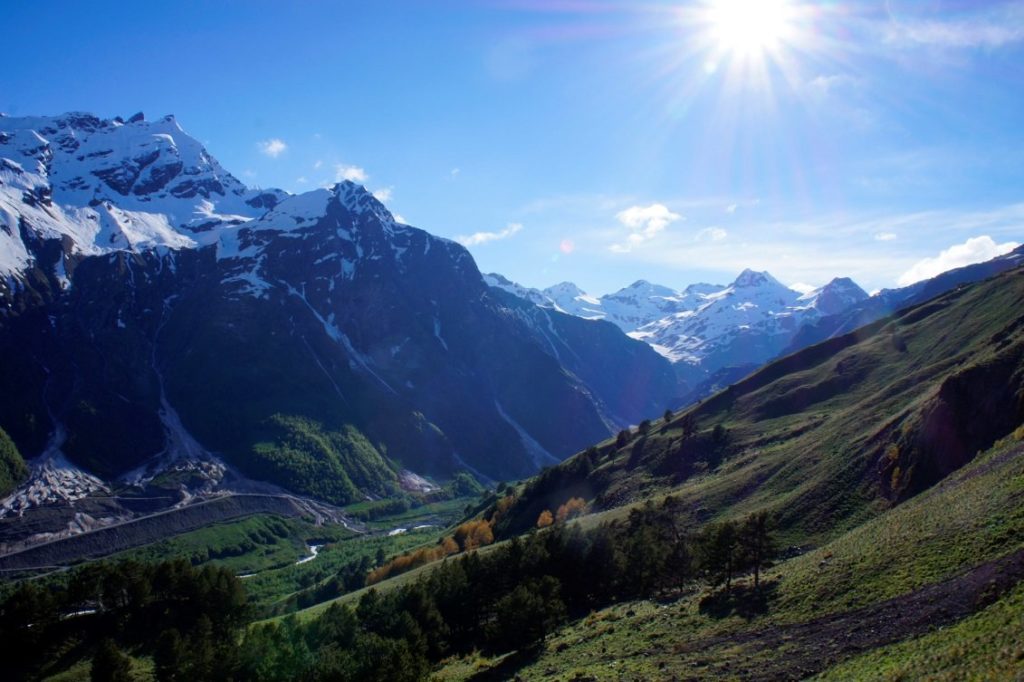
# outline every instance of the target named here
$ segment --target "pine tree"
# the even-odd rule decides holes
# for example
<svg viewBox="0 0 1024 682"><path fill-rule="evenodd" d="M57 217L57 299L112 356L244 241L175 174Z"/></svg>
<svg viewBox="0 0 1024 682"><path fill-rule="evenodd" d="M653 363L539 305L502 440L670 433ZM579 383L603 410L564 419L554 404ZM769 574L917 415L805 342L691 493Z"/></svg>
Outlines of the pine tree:
<svg viewBox="0 0 1024 682"><path fill-rule="evenodd" d="M185 679L182 673L184 662L183 642L178 630L172 628L163 632L158 638L153 658L156 678L160 682L172 682Z"/></svg>
<svg viewBox="0 0 1024 682"><path fill-rule="evenodd" d="M767 512L761 511L752 514L746 518L739 532L739 541L744 561L748 565L754 569L755 589L760 589L760 572L763 565L774 556L775 548L774 539L772 535L773 521Z"/></svg>
<svg viewBox="0 0 1024 682"><path fill-rule="evenodd" d="M101 641L93 657L90 675L91 682L131 682L133 678L131 674L131 661L117 646L110 638Z"/></svg>
<svg viewBox="0 0 1024 682"><path fill-rule="evenodd" d="M697 544L699 565L706 574L709 584L713 587L718 587L724 584L726 593L730 593L732 577L737 568L739 555L738 548L738 534L736 524L732 522L726 522L709 527L700 537Z"/></svg>

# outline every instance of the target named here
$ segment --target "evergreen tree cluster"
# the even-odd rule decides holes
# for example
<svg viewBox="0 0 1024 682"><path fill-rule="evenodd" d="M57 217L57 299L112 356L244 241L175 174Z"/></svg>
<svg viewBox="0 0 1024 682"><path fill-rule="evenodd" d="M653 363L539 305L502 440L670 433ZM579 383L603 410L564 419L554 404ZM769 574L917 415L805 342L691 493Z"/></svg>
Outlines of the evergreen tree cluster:
<svg viewBox="0 0 1024 682"><path fill-rule="evenodd" d="M499 653L534 648L567 618L578 617L618 601L669 594L698 579L728 590L734 577L752 571L758 576L772 554L771 523L767 514L755 514L742 523L724 522L694 535L681 525L680 502L669 496L660 506L650 503L631 512L629 518L584 532L578 525L557 525L513 540L486 553L474 552L447 559L416 581L384 593L372 589L354 606L333 604L320 619L303 625L294 617L248 630L242 646L236 680L421 680L444 658L477 650Z"/></svg>
<svg viewBox="0 0 1024 682"><path fill-rule="evenodd" d="M130 664L124 650L155 656L158 680L202 680L225 679L233 664L231 652L239 628L248 618L247 599L240 582L229 570L213 567L194 568L185 560L176 560L152 564L135 562L95 563L74 572L63 584L40 585L26 580L0 604L0 637L5 649L4 670L9 679L32 679L41 675L40 667L74 646L83 651L94 651L92 674L94 680L128 680Z"/></svg>

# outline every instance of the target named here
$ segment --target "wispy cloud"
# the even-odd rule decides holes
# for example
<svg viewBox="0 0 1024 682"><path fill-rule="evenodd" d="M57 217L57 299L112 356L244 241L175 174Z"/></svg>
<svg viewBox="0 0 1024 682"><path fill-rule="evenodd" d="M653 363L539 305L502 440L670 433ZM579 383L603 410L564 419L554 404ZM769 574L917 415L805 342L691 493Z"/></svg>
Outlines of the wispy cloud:
<svg viewBox="0 0 1024 682"><path fill-rule="evenodd" d="M898 285L904 286L933 277L949 270L980 262L986 261L1009 252L1020 245L1014 242L998 244L989 236L984 235L968 239L962 244L954 245L943 251L936 257L922 259L898 278Z"/></svg>
<svg viewBox="0 0 1024 682"><path fill-rule="evenodd" d="M1024 216L1023 203L997 207L984 211L934 211L900 214L848 214L817 215L805 221L752 219L729 226L727 240L694 240L694 234L676 230L665 231L658 239L635 248L632 256L638 261L679 271L696 270L721 272L723 277L733 276L745 268L767 270L785 282L826 282L837 276L850 276L867 290L895 286L904 274L932 252L922 251L922 244L955 244L975 235L987 235L998 244L1019 240ZM889 232L900 235L895 241L877 241L875 235ZM620 235L608 233L606 238L615 239ZM927 234L927 239L914 238Z"/></svg>
<svg viewBox="0 0 1024 682"><path fill-rule="evenodd" d="M511 237L521 231L523 227L520 223L510 223L505 229L494 232L479 232L466 236L460 236L456 237L456 241L467 247L479 245L489 242L501 240Z"/></svg>
<svg viewBox="0 0 1024 682"><path fill-rule="evenodd" d="M709 227L701 230L696 234L695 239L697 241L721 241L726 239L728 235L727 231L725 229L718 227Z"/></svg>
<svg viewBox="0 0 1024 682"><path fill-rule="evenodd" d="M457 167L451 169L450 173L450 177L453 179L457 178L461 173L461 169Z"/></svg>
<svg viewBox="0 0 1024 682"><path fill-rule="evenodd" d="M673 212L662 204L656 203L648 206L633 206L621 211L616 215L616 219L629 231L624 242L615 243L609 247L613 252L626 253L643 243L648 241L656 236L672 223L682 219L681 215Z"/></svg>
<svg viewBox="0 0 1024 682"><path fill-rule="evenodd" d="M897 239L897 235L892 232L879 232L874 235L874 239L877 241L892 241Z"/></svg>
<svg viewBox="0 0 1024 682"><path fill-rule="evenodd" d="M995 6L974 16L950 20L937 20L925 19L889 22L886 32L888 42L910 47L917 45L947 48L997 48L1010 44L1024 41L1024 3L1013 2ZM977 7L985 9L986 3L978 2Z"/></svg>
<svg viewBox="0 0 1024 682"><path fill-rule="evenodd" d="M361 183L366 182L369 177L365 170L361 167L353 165L335 164L335 181L340 182L344 180Z"/></svg>
<svg viewBox="0 0 1024 682"><path fill-rule="evenodd" d="M287 150L288 146L283 140L276 138L273 138L256 143L261 153L272 158L277 158Z"/></svg>
<svg viewBox="0 0 1024 682"><path fill-rule="evenodd" d="M391 200L393 196L393 187L390 186L374 190L373 195L377 200L385 203Z"/></svg>

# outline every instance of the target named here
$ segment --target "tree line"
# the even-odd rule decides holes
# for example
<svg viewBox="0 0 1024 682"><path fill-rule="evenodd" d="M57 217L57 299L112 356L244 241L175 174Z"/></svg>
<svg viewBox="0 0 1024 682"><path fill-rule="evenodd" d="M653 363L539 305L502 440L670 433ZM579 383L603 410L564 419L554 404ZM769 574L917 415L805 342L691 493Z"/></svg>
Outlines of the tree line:
<svg viewBox="0 0 1024 682"><path fill-rule="evenodd" d="M680 501L670 496L658 505L650 503L632 511L628 518L585 531L576 524L555 524L544 530L513 539L485 553L475 552L448 558L412 583L384 592L371 589L354 605L333 605L317 620L303 624L294 617L249 629L240 650L236 680L421 680L444 658L477 650L498 653L533 648L564 621L619 601L670 595L699 579L727 593L736 577L753 572L756 589L760 589L760 575L775 550L770 516L756 513L743 521L714 524L695 534L681 525Z"/></svg>
<svg viewBox="0 0 1024 682"><path fill-rule="evenodd" d="M699 580L728 593L736 577L753 572L755 587L774 550L770 516L756 513L742 522L720 522L695 533L684 524L681 503L670 496L659 504L648 503L631 511L628 517L587 530L564 521L483 551L449 556L416 580L385 592L372 589L353 605L331 605L321 617L304 624L292 616L281 622L242 628L252 617L241 583L227 570L210 567L195 569L185 562L95 564L74 572L62 586L41 587L28 581L0 603L0 636L7 645L6 669L17 679L32 679L45 673L41 664L69 650L91 652L93 680L131 680L130 663L124 652L152 657L158 681L201 680L394 680L422 680L444 658L477 650L499 653L533 648L564 621L620 601L671 595ZM473 528L466 528L458 537L472 545Z"/></svg>
<svg viewBox="0 0 1024 682"><path fill-rule="evenodd" d="M28 580L8 594L0 605L0 641L4 641L4 672L8 679L33 679L43 675L45 664L69 653L94 651L93 680L130 680L124 649L154 656L160 680L225 679L231 671L223 666L224 652L232 650L239 627L248 620L247 598L239 580L229 570L213 567L194 568L182 559L157 563L124 562L91 564L72 573L66 580L39 585Z"/></svg>

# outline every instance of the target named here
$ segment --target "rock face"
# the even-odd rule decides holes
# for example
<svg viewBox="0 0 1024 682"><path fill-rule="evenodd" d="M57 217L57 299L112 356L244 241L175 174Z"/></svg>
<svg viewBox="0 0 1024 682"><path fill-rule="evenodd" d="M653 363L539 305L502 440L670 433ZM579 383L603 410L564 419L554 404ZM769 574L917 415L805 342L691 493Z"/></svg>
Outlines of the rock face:
<svg viewBox="0 0 1024 682"><path fill-rule="evenodd" d="M75 464L110 478L159 460L212 454L249 476L338 501L391 486L397 467L440 476L465 468L494 479L525 476L670 403L676 390L668 362L611 325L543 312L488 287L468 252L458 244L396 222L386 208L362 187L348 182L296 196L279 191L250 191L226 172L169 117L153 123L134 116L129 124L69 114L55 119L0 119L0 201L0 423L28 457L43 452L59 428L67 435L57 450Z"/></svg>

